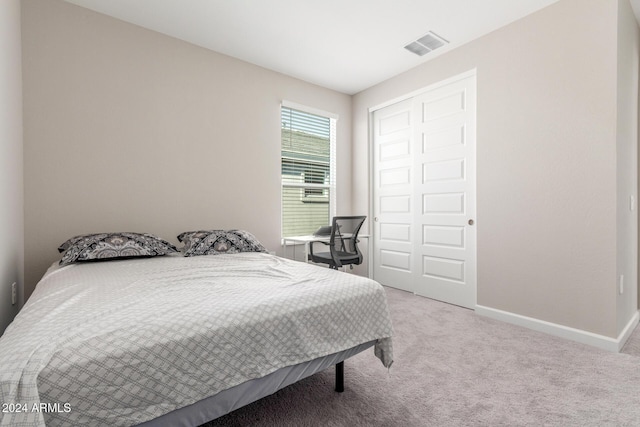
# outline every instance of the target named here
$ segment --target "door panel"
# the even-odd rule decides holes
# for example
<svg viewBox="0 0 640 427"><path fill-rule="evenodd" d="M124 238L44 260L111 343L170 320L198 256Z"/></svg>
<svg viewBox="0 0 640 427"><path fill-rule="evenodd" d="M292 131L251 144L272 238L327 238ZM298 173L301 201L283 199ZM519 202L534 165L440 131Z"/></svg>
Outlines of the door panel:
<svg viewBox="0 0 640 427"><path fill-rule="evenodd" d="M373 159L374 163L373 184L374 189L373 202L374 215L373 230L373 273L376 280L385 285L413 292L413 253L412 224L414 215L413 190L414 185L413 170L413 102L409 100L382 109L373 113Z"/></svg>
<svg viewBox="0 0 640 427"><path fill-rule="evenodd" d="M420 113L414 127L414 138L423 143L414 157L414 168L422 171L422 179L415 186L414 198L421 201L421 209L417 211L414 220L420 227L421 236L415 240L415 252L420 259L419 272L416 278L415 289L416 294L467 307L474 307L476 302L475 244L476 240L475 225L469 225L469 220L475 220L475 78L468 78L422 94L414 98L414 109Z"/></svg>

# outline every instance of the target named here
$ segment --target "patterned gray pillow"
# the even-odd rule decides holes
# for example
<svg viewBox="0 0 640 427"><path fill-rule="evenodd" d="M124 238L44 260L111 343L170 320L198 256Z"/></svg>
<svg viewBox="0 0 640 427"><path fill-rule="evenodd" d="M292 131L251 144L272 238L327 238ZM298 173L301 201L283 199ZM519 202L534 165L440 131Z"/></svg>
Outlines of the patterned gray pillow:
<svg viewBox="0 0 640 427"><path fill-rule="evenodd" d="M58 250L63 254L59 264L65 265L77 262L107 260L137 257L150 257L164 255L178 251L174 245L152 234L144 233L122 232L118 233L109 233L91 234L76 236L61 244Z"/></svg>
<svg viewBox="0 0 640 427"><path fill-rule="evenodd" d="M184 232L177 236L178 240L186 245L182 249L184 256L214 255L219 254L230 254L244 252L267 252L266 248L249 232L242 230L206 230L202 231L196 231Z"/></svg>

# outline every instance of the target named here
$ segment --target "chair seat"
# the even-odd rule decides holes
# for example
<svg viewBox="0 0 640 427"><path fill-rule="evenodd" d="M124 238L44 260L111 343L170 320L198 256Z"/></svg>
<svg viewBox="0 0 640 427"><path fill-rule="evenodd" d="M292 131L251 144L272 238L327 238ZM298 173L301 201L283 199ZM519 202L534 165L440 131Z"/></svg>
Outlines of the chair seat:
<svg viewBox="0 0 640 427"><path fill-rule="evenodd" d="M359 263L360 257L356 254L349 253L340 251L336 251L337 255L343 265L348 264ZM321 252L319 253L313 253L313 255L309 255L309 260L317 262L316 259L331 263L334 262L330 252Z"/></svg>

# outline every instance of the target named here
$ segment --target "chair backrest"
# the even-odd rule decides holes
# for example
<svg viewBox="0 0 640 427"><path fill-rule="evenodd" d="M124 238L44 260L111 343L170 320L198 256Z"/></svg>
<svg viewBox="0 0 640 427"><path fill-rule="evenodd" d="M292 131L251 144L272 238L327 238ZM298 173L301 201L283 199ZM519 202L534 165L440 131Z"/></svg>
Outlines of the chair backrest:
<svg viewBox="0 0 640 427"><path fill-rule="evenodd" d="M360 254L357 244L357 236L367 216L334 216L333 220L330 240L330 244L333 249L340 252L345 252L351 254Z"/></svg>

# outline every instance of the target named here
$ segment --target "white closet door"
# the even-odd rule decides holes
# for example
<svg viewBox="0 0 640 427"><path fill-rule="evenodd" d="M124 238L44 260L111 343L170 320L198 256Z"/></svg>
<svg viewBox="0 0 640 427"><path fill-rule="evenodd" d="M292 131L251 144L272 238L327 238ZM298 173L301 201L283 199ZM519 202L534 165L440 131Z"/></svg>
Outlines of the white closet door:
<svg viewBox="0 0 640 427"><path fill-rule="evenodd" d="M373 221L372 258L374 279L385 285L472 309L476 303L476 190L475 186L476 148L476 98L475 75L439 84L412 98L373 112L373 151L372 176Z"/></svg>
<svg viewBox="0 0 640 427"><path fill-rule="evenodd" d="M413 100L407 100L374 112L373 117L373 165L373 186L374 190L373 201L374 216L373 227L373 272L375 279L382 284L392 287L413 292L414 279L413 260L412 224L414 220L414 207L413 196L414 188L413 155Z"/></svg>
<svg viewBox="0 0 640 427"><path fill-rule="evenodd" d="M476 303L476 232L475 217L476 213L475 186L476 147L475 140L475 77L469 77L414 97L414 109L416 117L414 129L415 150L414 167L419 173L419 179L415 186L414 198L416 203L413 237L417 259L416 268L419 272L415 286L416 294L462 306L473 308Z"/></svg>

